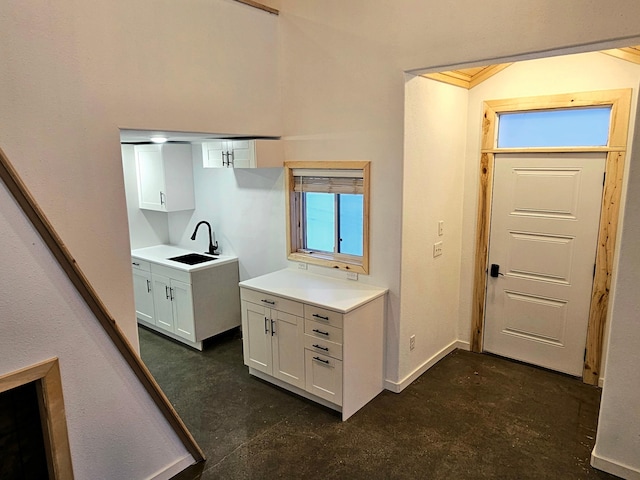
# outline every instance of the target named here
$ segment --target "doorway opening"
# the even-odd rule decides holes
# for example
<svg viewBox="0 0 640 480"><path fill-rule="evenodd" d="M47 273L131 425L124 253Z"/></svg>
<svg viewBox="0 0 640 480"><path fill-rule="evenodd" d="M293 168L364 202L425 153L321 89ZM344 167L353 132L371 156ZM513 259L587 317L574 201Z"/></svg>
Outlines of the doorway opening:
<svg viewBox="0 0 640 480"><path fill-rule="evenodd" d="M600 204L601 213L588 322L582 377L584 382L597 385L599 378L606 316L613 270L613 262L623 179L631 101L631 89L617 90L491 101L484 103L482 145L480 167L480 181L477 217L476 250L472 315L471 349L478 352L483 350L487 293L487 272L495 161L497 155L520 153L600 153L606 155L604 187ZM537 111L597 106L611 106L611 119L608 140L605 146L569 147L503 148L496 143L497 123L500 114L516 112Z"/></svg>

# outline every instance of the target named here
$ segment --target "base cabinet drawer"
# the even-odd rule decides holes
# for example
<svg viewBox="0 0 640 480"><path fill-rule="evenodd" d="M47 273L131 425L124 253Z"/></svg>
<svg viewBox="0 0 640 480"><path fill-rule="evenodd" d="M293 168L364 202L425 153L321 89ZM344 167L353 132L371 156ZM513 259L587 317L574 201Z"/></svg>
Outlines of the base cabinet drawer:
<svg viewBox="0 0 640 480"><path fill-rule="evenodd" d="M306 378L305 390L310 393L329 401L337 405L342 405L342 386L343 368L342 361L310 350L305 350L305 380Z"/></svg>
<svg viewBox="0 0 640 480"><path fill-rule="evenodd" d="M338 360L342 360L342 346L341 344L322 339L309 335L305 334L305 348L316 353L323 355L330 356Z"/></svg>

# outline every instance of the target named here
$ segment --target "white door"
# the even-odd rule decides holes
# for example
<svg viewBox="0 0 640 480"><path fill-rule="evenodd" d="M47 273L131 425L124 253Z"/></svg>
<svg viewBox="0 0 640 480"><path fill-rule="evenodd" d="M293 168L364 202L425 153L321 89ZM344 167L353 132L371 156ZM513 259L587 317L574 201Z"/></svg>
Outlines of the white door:
<svg viewBox="0 0 640 480"><path fill-rule="evenodd" d="M273 375L277 378L300 388L304 389L305 385L304 378L304 320L300 317L275 310L271 311L273 321L272 329Z"/></svg>
<svg viewBox="0 0 640 480"><path fill-rule="evenodd" d="M170 293L170 278L161 275L155 274L152 277L152 292L154 297L155 313L156 319L155 324L159 327L171 332L174 332L173 308Z"/></svg>
<svg viewBox="0 0 640 480"><path fill-rule="evenodd" d="M484 336L484 350L515 359L574 375L582 375L594 269L606 154L567 153L563 154L501 154L495 156ZM492 265L499 265L499 275L492 277Z"/></svg>
<svg viewBox="0 0 640 480"><path fill-rule="evenodd" d="M135 148L138 180L139 198L139 204L140 208L162 211L165 211L165 200L164 196L165 182L162 150L161 146L153 145L148 146L139 146Z"/></svg>
<svg viewBox="0 0 640 480"><path fill-rule="evenodd" d="M193 305L192 285L171 279L171 286L170 295L172 303L175 329L175 333L188 340L192 341L196 341Z"/></svg>
<svg viewBox="0 0 640 480"><path fill-rule="evenodd" d="M153 324L155 323L154 316L154 309L153 296L151 286L151 273L133 268L133 273L134 297L137 318L148 323Z"/></svg>
<svg viewBox="0 0 640 480"><path fill-rule="evenodd" d="M270 310L264 307L248 302L243 302L243 343L245 364L255 369L271 375L272 373L272 351L271 328L271 321Z"/></svg>

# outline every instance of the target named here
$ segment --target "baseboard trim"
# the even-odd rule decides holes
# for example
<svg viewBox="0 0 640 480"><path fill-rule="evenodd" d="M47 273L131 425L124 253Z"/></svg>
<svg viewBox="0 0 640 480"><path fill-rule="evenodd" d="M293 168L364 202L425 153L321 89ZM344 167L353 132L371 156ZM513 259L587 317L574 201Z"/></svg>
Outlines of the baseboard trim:
<svg viewBox="0 0 640 480"><path fill-rule="evenodd" d="M455 340L427 360L406 377L399 382L394 382L390 380L385 380L385 389L395 393L399 393L412 383L415 380L448 354L457 349L470 350L470 343L465 341Z"/></svg>
<svg viewBox="0 0 640 480"><path fill-rule="evenodd" d="M628 480L640 480L640 470L628 466L600 456L596 454L595 447L591 454L591 466L595 468Z"/></svg>
<svg viewBox="0 0 640 480"><path fill-rule="evenodd" d="M169 480L173 478L184 470L190 467L195 461L191 455L187 455L182 458L176 461L172 464L160 471L147 478L149 480Z"/></svg>

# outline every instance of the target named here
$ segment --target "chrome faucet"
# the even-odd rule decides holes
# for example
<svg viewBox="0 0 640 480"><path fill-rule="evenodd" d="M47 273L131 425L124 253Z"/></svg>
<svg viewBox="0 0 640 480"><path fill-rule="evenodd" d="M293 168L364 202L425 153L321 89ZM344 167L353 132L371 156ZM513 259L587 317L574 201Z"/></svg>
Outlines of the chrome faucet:
<svg viewBox="0 0 640 480"><path fill-rule="evenodd" d="M198 227L202 224L206 224L208 228L209 232L209 248L207 252L204 252L212 255L216 255L217 254L216 250L218 249L218 242L216 241L214 246L213 239L212 241L213 236L212 229L210 223L206 221L200 221L196 226L194 231L191 237L191 240L195 240L197 231L198 231Z"/></svg>

